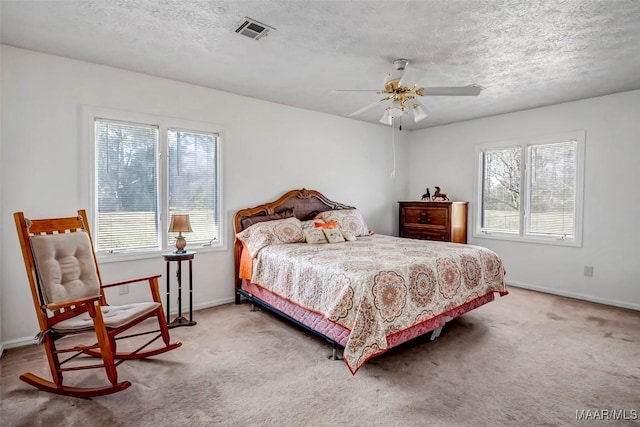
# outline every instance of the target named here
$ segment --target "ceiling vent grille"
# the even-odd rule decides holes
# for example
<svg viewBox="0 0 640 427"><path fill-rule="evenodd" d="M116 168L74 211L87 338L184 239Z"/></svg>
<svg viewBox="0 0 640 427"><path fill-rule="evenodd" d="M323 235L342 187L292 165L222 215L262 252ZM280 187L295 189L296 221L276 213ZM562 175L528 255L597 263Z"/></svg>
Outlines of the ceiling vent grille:
<svg viewBox="0 0 640 427"><path fill-rule="evenodd" d="M261 38L266 36L270 31L276 29L253 19L245 16L245 20L235 31L235 32L253 39L258 40Z"/></svg>

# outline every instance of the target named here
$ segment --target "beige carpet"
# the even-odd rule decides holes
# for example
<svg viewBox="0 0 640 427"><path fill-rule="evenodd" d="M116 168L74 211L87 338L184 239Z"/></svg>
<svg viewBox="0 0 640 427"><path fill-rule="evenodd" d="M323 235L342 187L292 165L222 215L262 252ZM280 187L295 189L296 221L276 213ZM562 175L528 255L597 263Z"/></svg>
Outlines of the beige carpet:
<svg viewBox="0 0 640 427"><path fill-rule="evenodd" d="M227 305L193 313L198 326L172 329L173 338L184 342L183 347L149 361L127 361L119 367L120 378L134 382L128 390L89 401L43 393L18 380L18 374L28 370L50 377L42 349L36 346L7 350L1 359L0 425L5 426L213 426L489 426L638 425L640 421L631 419L640 412L640 313L513 288L511 294L452 321L435 342L421 338L369 361L354 377L342 361L327 360L332 348L322 340L266 312L249 312L249 305ZM576 411L616 411L627 420L610 421L576 420ZM66 375L87 385L103 378L101 371L83 372Z"/></svg>

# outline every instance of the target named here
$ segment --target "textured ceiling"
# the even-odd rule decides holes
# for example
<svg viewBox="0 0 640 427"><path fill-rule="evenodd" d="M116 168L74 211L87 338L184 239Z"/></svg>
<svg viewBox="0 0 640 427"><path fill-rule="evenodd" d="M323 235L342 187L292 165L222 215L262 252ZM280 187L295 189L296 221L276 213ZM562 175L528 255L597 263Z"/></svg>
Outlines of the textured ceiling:
<svg viewBox="0 0 640 427"><path fill-rule="evenodd" d="M588 0L544 1L512 0L326 1L304 0L272 1L164 1L154 0L64 1L0 1L1 43L182 81L283 104L345 117L381 97L372 93L334 94L331 89L382 89L385 75L393 70L392 59L408 58L411 65L424 70L417 82L420 86L459 86L476 83L486 88L478 97L424 97L420 99L431 111L429 118L414 125L410 119L403 122L405 129L416 129L640 88L640 0ZM258 42L234 33L246 15L277 29ZM354 118L378 123L383 111L382 105Z"/></svg>

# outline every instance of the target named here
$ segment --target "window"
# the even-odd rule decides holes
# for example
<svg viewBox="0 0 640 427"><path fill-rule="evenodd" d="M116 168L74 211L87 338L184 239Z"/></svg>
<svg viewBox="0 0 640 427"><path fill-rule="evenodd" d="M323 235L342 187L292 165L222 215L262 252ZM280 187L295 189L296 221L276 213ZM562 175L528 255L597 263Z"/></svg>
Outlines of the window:
<svg viewBox="0 0 640 427"><path fill-rule="evenodd" d="M216 134L175 129L168 129L169 161L169 215L177 213L188 213L193 231L187 241L204 243L219 239L218 219L218 190L216 185L217 177L217 152L218 138ZM170 233L170 242L175 240L177 233Z"/></svg>
<svg viewBox="0 0 640 427"><path fill-rule="evenodd" d="M584 131L555 135L548 138L525 141L515 141L478 147L476 151L477 157L477 207L474 228L476 237L482 237L541 242L572 246L582 246L582 206L584 163Z"/></svg>
<svg viewBox="0 0 640 427"><path fill-rule="evenodd" d="M187 122L174 119L107 110L88 109L93 149L92 215L95 247L102 254L153 252L172 248L177 234L167 232L172 213L188 214L193 232L185 233L189 247L221 247L220 164L220 131L208 124Z"/></svg>

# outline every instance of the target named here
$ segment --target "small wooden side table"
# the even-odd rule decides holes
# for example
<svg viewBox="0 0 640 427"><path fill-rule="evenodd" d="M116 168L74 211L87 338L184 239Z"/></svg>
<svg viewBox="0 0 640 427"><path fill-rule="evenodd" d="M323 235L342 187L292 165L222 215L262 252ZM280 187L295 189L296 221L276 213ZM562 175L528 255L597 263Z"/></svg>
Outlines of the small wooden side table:
<svg viewBox="0 0 640 427"><path fill-rule="evenodd" d="M182 326L191 326L196 325L197 321L193 321L192 314L193 309L192 304L192 262L196 253L195 251L187 251L183 253L168 252L161 254L166 262L167 273L166 284L167 317L168 327L171 328ZM170 321L170 266L171 262L177 262L177 268L176 275L178 287L178 316L172 321ZM184 318L182 315L182 261L189 261L189 319Z"/></svg>

